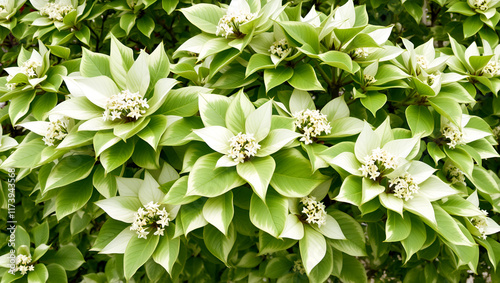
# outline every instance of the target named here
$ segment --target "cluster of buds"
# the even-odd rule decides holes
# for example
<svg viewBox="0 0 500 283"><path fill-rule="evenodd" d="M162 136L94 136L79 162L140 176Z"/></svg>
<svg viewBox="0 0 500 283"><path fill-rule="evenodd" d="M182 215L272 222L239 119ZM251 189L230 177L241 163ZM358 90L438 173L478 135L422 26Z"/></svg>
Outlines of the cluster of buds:
<svg viewBox="0 0 500 283"><path fill-rule="evenodd" d="M304 135L299 139L306 144L312 144L312 138L319 136L323 133L328 134L330 133L332 128L327 120L327 116L323 114L318 110L311 110L307 109L296 112L292 115L295 120L294 125L302 131Z"/></svg>
<svg viewBox="0 0 500 283"><path fill-rule="evenodd" d="M452 184L461 184L466 185L464 172L452 165L448 165L445 169L446 172L447 170L447 178Z"/></svg>
<svg viewBox="0 0 500 283"><path fill-rule="evenodd" d="M439 72L434 73L436 74L432 74L428 75L427 79L427 83L429 86L433 86L435 82L436 82L440 79L441 75Z"/></svg>
<svg viewBox="0 0 500 283"><path fill-rule="evenodd" d="M6 0L0 0L0 13L6 12L7 11L6 7L7 5Z"/></svg>
<svg viewBox="0 0 500 283"><path fill-rule="evenodd" d="M315 223L320 227L325 224L326 224L326 220L327 214L325 210L325 206L323 202L318 201L317 202L315 197L313 196L306 196L301 199L301 201L303 205L302 213L307 217L305 221L309 223Z"/></svg>
<svg viewBox="0 0 500 283"><path fill-rule="evenodd" d="M306 273L301 259L299 259L295 261L294 262L293 272L295 272L300 274L304 274Z"/></svg>
<svg viewBox="0 0 500 283"><path fill-rule="evenodd" d="M269 51L270 53L279 57L282 58L287 56L291 50L291 48L288 43L286 39L283 38L283 39L276 41L271 45Z"/></svg>
<svg viewBox="0 0 500 283"><path fill-rule="evenodd" d="M253 134L244 134L240 132L229 140L230 145L230 149L228 153L230 158L232 158L235 162L240 163L244 162L253 156L255 156L257 152L261 147L255 139Z"/></svg>
<svg viewBox="0 0 500 283"><path fill-rule="evenodd" d="M364 77L365 85L370 85L376 82L377 81L374 76L368 75L369 74L364 74L363 79Z"/></svg>
<svg viewBox="0 0 500 283"><path fill-rule="evenodd" d="M392 187L395 196L406 201L412 199L419 189L419 186L415 183L413 177L408 173L406 173L402 176L400 176L389 180L389 186Z"/></svg>
<svg viewBox="0 0 500 283"><path fill-rule="evenodd" d="M483 215L470 218L471 224L478 230L481 235L482 240L486 240L486 229L488 225L486 219L488 213L486 210L482 210L480 211L484 214Z"/></svg>
<svg viewBox="0 0 500 283"><path fill-rule="evenodd" d="M34 271L34 267L31 263L32 260L31 255L25 256L27 255L19 254L16 259L16 272L19 271L20 271L22 275L24 275L29 271Z"/></svg>
<svg viewBox="0 0 500 283"><path fill-rule="evenodd" d="M384 170L389 169L396 169L398 163L396 157L385 150L378 148L377 149L373 149L371 155L365 157L363 164L359 169L362 173L364 177L368 177L375 181L381 174Z"/></svg>
<svg viewBox="0 0 500 283"><path fill-rule="evenodd" d="M249 13L242 10L235 11L231 11L226 12L228 13L222 17L219 21L217 26L216 35L224 36L226 38L233 34L237 36L241 35L241 32L239 30L239 26L248 22L254 19L257 15L257 13Z"/></svg>
<svg viewBox="0 0 500 283"><path fill-rule="evenodd" d="M443 136L449 140L450 141L446 144L452 149L454 149L457 145L464 144L463 135L462 131L457 127L451 123L447 123L443 128L442 130Z"/></svg>
<svg viewBox="0 0 500 283"><path fill-rule="evenodd" d="M54 146L56 142L61 141L67 136L68 132L67 128L68 128L69 121L68 119L63 117L63 118L54 119L49 122L45 135L42 139L46 145L50 146Z"/></svg>
<svg viewBox="0 0 500 283"><path fill-rule="evenodd" d="M40 15L45 16L46 16L51 20L58 21L62 22L65 15L66 15L72 11L75 10L72 6L66 5L62 5L57 3L49 2L47 5L40 10Z"/></svg>
<svg viewBox="0 0 500 283"><path fill-rule="evenodd" d="M140 92L133 93L128 90L124 90L119 93L111 96L107 101L106 108L103 114L103 118L105 121L109 120L113 121L126 119L135 120L139 119L146 111L149 107L146 99L141 97Z"/></svg>
<svg viewBox="0 0 500 283"><path fill-rule="evenodd" d="M498 140L500 137L500 125L496 126L496 127L492 129L493 136Z"/></svg>
<svg viewBox="0 0 500 283"><path fill-rule="evenodd" d="M367 48L356 48L354 52L354 58L358 58L362 59L367 58L370 54L370 53Z"/></svg>
<svg viewBox="0 0 500 283"><path fill-rule="evenodd" d="M473 0L471 4L472 8L477 9L481 11L485 11L489 9L489 0Z"/></svg>
<svg viewBox="0 0 500 283"><path fill-rule="evenodd" d="M482 74L487 76L488 77L492 77L500 75L500 64L498 61L492 60L490 61L489 61L487 65L482 68L481 72Z"/></svg>
<svg viewBox="0 0 500 283"><path fill-rule="evenodd" d="M6 85L7 89L12 90L13 90L17 87L17 83L6 83ZM7 82L11 80L12 80L13 76L12 75L8 75L7 78Z"/></svg>
<svg viewBox="0 0 500 283"><path fill-rule="evenodd" d="M170 217L169 219L169 214L164 208L160 209L160 205L152 201L142 207L134 214L134 220L130 228L130 230L134 231L138 234L138 238L142 238L147 239L147 235L150 233L149 228L152 230L156 229L153 235L158 235L163 236L164 234L165 227L169 225Z"/></svg>

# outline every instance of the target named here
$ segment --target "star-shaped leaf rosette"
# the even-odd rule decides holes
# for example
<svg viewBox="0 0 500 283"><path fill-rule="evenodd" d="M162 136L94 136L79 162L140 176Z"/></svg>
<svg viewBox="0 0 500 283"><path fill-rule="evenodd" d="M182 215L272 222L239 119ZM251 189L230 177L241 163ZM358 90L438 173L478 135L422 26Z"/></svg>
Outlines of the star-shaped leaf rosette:
<svg viewBox="0 0 500 283"><path fill-rule="evenodd" d="M210 94L200 95L200 114L205 127L194 131L207 145L217 152L203 156L196 161L189 176L188 194L213 197L221 194L237 186L244 184L246 180L252 187L255 193L264 200L268 186L276 166L275 160L270 156L301 135L289 129L280 127L278 123L272 123L272 101L268 101L256 109L241 89L231 100L223 96ZM226 178L211 184L207 178L216 178L219 173ZM222 182L220 186L213 188L215 183Z"/></svg>
<svg viewBox="0 0 500 283"><path fill-rule="evenodd" d="M314 171L320 168L328 167L328 165L316 154L328 148L323 144L329 140L346 137L358 134L363 129L363 122L357 118L349 117L350 113L349 109L343 97L335 98L325 105L321 111L316 109L314 102L309 93L304 91L294 90L291 95L288 109L281 107L279 109L284 111L284 115L289 116L293 119L296 131L301 134L299 140L303 148L307 153ZM281 106L283 105L277 102L277 105Z"/></svg>
<svg viewBox="0 0 500 283"><path fill-rule="evenodd" d="M96 205L103 209L111 218L102 227L93 248L103 254L124 254L124 273L126 278L130 278L151 256L155 262L161 265L170 273L179 251L180 239L174 237L175 226L172 222L175 218L180 207L162 204L165 194L160 189L160 183L167 183L178 178L176 171L169 165L165 163L155 179L149 171L144 171L144 179L116 177L119 196L97 201Z"/></svg>
<svg viewBox="0 0 500 283"><path fill-rule="evenodd" d="M393 223L403 222L411 226L411 217L407 216L408 212L417 216L418 220L427 224L452 243L459 245L471 245L472 243L451 218L436 202L446 197L458 195L461 193L433 175L435 169L423 162L412 160L418 154L420 145L420 136L409 138L409 134L391 130L388 119L374 131L367 122L355 143L355 144L335 146L319 155L325 160L345 178L335 200L345 202L359 207L364 215L379 209L381 205L387 209L388 220L386 223L387 241L401 241L407 238L410 232L397 227L392 227ZM453 236L443 229L440 223L453 223L453 228L457 235ZM344 148L344 152L339 152L339 148Z"/></svg>
<svg viewBox="0 0 500 283"><path fill-rule="evenodd" d="M16 26L17 22L17 18L13 17L19 9L23 6L26 1L27 0L5 0L0 3L0 25L10 30L11 30Z"/></svg>
<svg viewBox="0 0 500 283"><path fill-rule="evenodd" d="M66 84L71 93L71 97L51 110L50 114L57 114L83 121L78 127L78 132L87 131L97 132L94 138L94 148L97 156L104 154L100 159L108 173L129 159L134 151L134 144L138 142L150 144L143 150L155 151L162 136L167 126L166 116L156 113L166 100L168 94L178 81L168 78L169 70L169 62L161 43L154 52L149 55L142 51L135 62L132 50L126 47L113 37L110 57L84 50L80 71L80 76L68 76L64 78ZM115 152L121 152L118 157Z"/></svg>

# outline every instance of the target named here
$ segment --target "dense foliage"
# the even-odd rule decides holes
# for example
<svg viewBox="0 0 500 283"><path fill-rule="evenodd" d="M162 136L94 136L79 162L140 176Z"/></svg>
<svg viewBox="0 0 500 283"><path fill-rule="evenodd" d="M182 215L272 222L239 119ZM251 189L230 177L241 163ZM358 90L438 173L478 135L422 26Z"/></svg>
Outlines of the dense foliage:
<svg viewBox="0 0 500 283"><path fill-rule="evenodd" d="M500 19L499 0L413 0L327 1L236 0L214 3L171 0L1 0L0 5L1 73L0 82L0 188L0 282L309 282L463 282L467 278L480 282L500 282L500 249L499 236L500 188L498 143L500 136L500 45L496 26Z"/></svg>

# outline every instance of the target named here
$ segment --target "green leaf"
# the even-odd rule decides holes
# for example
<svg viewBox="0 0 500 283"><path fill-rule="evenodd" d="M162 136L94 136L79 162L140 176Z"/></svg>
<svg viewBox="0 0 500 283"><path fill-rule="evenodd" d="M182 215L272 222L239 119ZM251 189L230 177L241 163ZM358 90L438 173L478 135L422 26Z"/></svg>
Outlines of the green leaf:
<svg viewBox="0 0 500 283"><path fill-rule="evenodd" d="M432 97L427 99L433 108L440 114L447 118L448 120L452 121L456 125L461 125L462 110L460 106L457 102L444 98L436 97Z"/></svg>
<svg viewBox="0 0 500 283"><path fill-rule="evenodd" d="M35 118L40 121L41 121L45 120L46 116L47 116L49 111L55 107L57 103L57 94L55 93L46 93L39 97L33 104L32 113Z"/></svg>
<svg viewBox="0 0 500 283"><path fill-rule="evenodd" d="M138 28L143 34L149 38L150 38L151 34L153 31L155 27L155 23L153 19L150 16L146 15L144 16L143 16L137 20L137 26Z"/></svg>
<svg viewBox="0 0 500 283"><path fill-rule="evenodd" d="M273 191L269 191L264 202L259 196L254 193L251 198L250 205L250 210L249 214L251 222L258 228L277 238L281 233L285 226L286 219L288 212L288 202L286 198Z"/></svg>
<svg viewBox="0 0 500 283"><path fill-rule="evenodd" d="M186 175L187 176L183 176L177 180L175 182L170 188L164 198L163 203L175 205L180 205L190 203L198 199L200 197L196 196L186 196L187 189L188 185L188 176Z"/></svg>
<svg viewBox="0 0 500 283"><path fill-rule="evenodd" d="M35 227L31 230L33 237L33 241L36 247L42 244L47 244L49 237L49 226L47 221L44 221L44 222Z"/></svg>
<svg viewBox="0 0 500 283"><path fill-rule="evenodd" d="M332 216L339 224L346 239L342 240L338 240L332 239L328 241L334 248L352 256L366 256L366 250L365 243L366 239L363 230L358 222L349 215L343 212L337 210L329 209L328 214Z"/></svg>
<svg viewBox="0 0 500 283"><path fill-rule="evenodd" d="M386 242L394 242L401 241L405 239L409 236L411 229L411 221L410 214L406 213L404 214L404 218L398 213L387 210L387 220L385 228L386 234Z"/></svg>
<svg viewBox="0 0 500 283"><path fill-rule="evenodd" d="M78 269L85 261L80 250L76 247L72 245L65 245L60 248L55 255L51 257L43 260L47 263L56 263L63 267L66 271L72 271Z"/></svg>
<svg viewBox="0 0 500 283"><path fill-rule="evenodd" d="M86 49L83 49L82 58L80 66L80 71L82 76L87 77L91 77L104 76L111 77L110 64L110 60L109 56L99 53L95 53L90 51Z"/></svg>
<svg viewBox="0 0 500 283"><path fill-rule="evenodd" d="M192 6L188 8L184 8L180 10L187 19L194 25L201 30L207 33L214 34L216 33L217 27L219 21L226 13L226 11L216 5L210 4L201 3Z"/></svg>
<svg viewBox="0 0 500 283"><path fill-rule="evenodd" d="M128 35L135 24L136 19L136 15L131 13L126 13L120 16L120 21L119 23L121 28L125 31L126 35Z"/></svg>
<svg viewBox="0 0 500 283"><path fill-rule="evenodd" d="M162 136L167 128L167 117L160 115L156 115L151 117L151 119L147 126L142 129L137 135L151 146L155 151L158 147L158 144Z"/></svg>
<svg viewBox="0 0 500 283"><path fill-rule="evenodd" d="M67 47L60 46L54 45L47 45L51 52L51 54L53 54L56 56L67 60L69 57L71 53L71 50Z"/></svg>
<svg viewBox="0 0 500 283"><path fill-rule="evenodd" d="M10 101L8 111L9 109L9 116L11 120L13 125L16 125L19 119L20 119L28 112L31 103L35 97L36 92L34 91L27 91L20 94L19 94Z"/></svg>
<svg viewBox="0 0 500 283"><path fill-rule="evenodd" d="M449 13L458 13L467 16L472 16L476 15L476 12L471 8L470 7L467 2L456 2L446 11Z"/></svg>
<svg viewBox="0 0 500 283"><path fill-rule="evenodd" d="M294 68L293 72L293 76L288 80L289 84L296 89L307 91L322 91L324 90L317 78L316 74L312 66L308 64L300 64Z"/></svg>
<svg viewBox="0 0 500 283"><path fill-rule="evenodd" d="M270 57L270 56L262 54L254 54L249 60L246 70L245 74L246 78L257 71L264 69L271 69L275 68L275 66Z"/></svg>
<svg viewBox="0 0 500 283"><path fill-rule="evenodd" d="M225 235L227 235L229 225L233 218L234 213L233 200L233 193L230 191L223 195L216 197L208 199L203 207L203 215L206 221L211 224L218 229Z"/></svg>
<svg viewBox="0 0 500 283"><path fill-rule="evenodd" d="M366 93L366 97L360 98L361 102L365 108L366 108L372 113L374 117L376 116L376 112L384 106L387 101L387 96L384 94L379 92L375 92L369 91L371 92Z"/></svg>
<svg viewBox="0 0 500 283"><path fill-rule="evenodd" d="M110 55L112 59L110 61L110 70L113 78L116 83L122 88L126 88L126 75L128 71L134 62L133 50L129 48L124 45L113 35L111 37L111 46Z"/></svg>
<svg viewBox="0 0 500 283"><path fill-rule="evenodd" d="M263 200L265 200L266 196L267 189L274 172L276 165L274 159L270 156L266 156L268 157L254 158L243 163L240 163L236 166L238 175L244 179L249 183L256 194Z"/></svg>
<svg viewBox="0 0 500 283"><path fill-rule="evenodd" d="M226 127L225 121L226 113L229 107L230 103L229 98L220 95L212 94L200 94L199 99L199 107L200 115L202 119L205 126L219 126Z"/></svg>
<svg viewBox="0 0 500 283"><path fill-rule="evenodd" d="M431 224L431 227L445 239L450 243L456 245L472 246L475 244L469 239L470 235L469 233L468 237L464 234L457 223L457 221L453 218L437 204L433 204L437 225Z"/></svg>
<svg viewBox="0 0 500 283"><path fill-rule="evenodd" d="M282 195L288 197L303 197L308 195L318 186L329 178L319 172L312 173L312 168L310 162L296 149L289 149L278 152L274 156L276 164L276 168L270 183L275 190Z"/></svg>
<svg viewBox="0 0 500 283"><path fill-rule="evenodd" d="M470 37L474 35L483 27L483 23L480 18L480 14L476 14L476 15L469 17L467 17L463 23L463 28L464 38L466 38Z"/></svg>
<svg viewBox="0 0 500 283"><path fill-rule="evenodd" d="M334 260L334 255L332 251L332 249L328 244L327 247L326 253L324 257L319 264L314 267L311 271L309 275L309 279L310 278L312 282L327 282L327 280L330 276L331 275L335 265Z"/></svg>
<svg viewBox="0 0 500 283"><path fill-rule="evenodd" d="M289 248L294 245L297 241L295 240L285 238L281 239L278 239L261 230L259 232L259 245L258 243L259 251L259 255L262 255L279 251L285 250Z"/></svg>
<svg viewBox="0 0 500 283"><path fill-rule="evenodd" d="M353 175L349 175L343 182L340 191L335 200L344 202L352 204L358 206L360 206L362 202L362 195L363 191L362 186L363 188L362 182L363 178Z"/></svg>
<svg viewBox="0 0 500 283"><path fill-rule="evenodd" d="M56 211L57 219L59 220L83 207L89 200L92 195L93 189L91 178L88 178L83 180L69 184L59 190L56 200Z"/></svg>
<svg viewBox="0 0 500 283"><path fill-rule="evenodd" d="M62 266L58 264L50 264L46 266L48 271L49 276L47 282L67 282L67 277L66 272Z"/></svg>
<svg viewBox="0 0 500 283"><path fill-rule="evenodd" d="M403 5L406 11L414 18L417 23L421 23L420 22L422 18L423 12L422 6L414 2L410 1L406 1Z"/></svg>
<svg viewBox="0 0 500 283"><path fill-rule="evenodd" d="M124 255L124 272L125 278L129 279L134 275L138 268L142 266L153 254L158 244L159 240L159 236L155 235L148 235L147 239L140 238L136 237L132 237L127 246Z"/></svg>
<svg viewBox="0 0 500 283"><path fill-rule="evenodd" d="M413 135L421 134L421 137L429 136L433 132L434 128L434 121L433 117L431 113L426 106L409 105L405 112L407 121L411 130Z"/></svg>
<svg viewBox="0 0 500 283"><path fill-rule="evenodd" d="M179 255L180 245L180 237L174 238L175 224L171 223L165 230L165 236L160 237L158 245L152 256L153 260L165 268L170 275L172 275L172 270L175 263Z"/></svg>
<svg viewBox="0 0 500 283"><path fill-rule="evenodd" d="M352 61L351 57L347 54L343 52L332 50L334 51L329 51L325 53L320 54L319 57L323 62L323 63L333 67L335 67L348 72L352 73L353 66L352 65Z"/></svg>
<svg viewBox="0 0 500 283"><path fill-rule="evenodd" d="M235 243L237 234L236 233L233 225L229 226L227 237L223 234L216 228L208 224L203 231L203 238L206 246L209 251L226 265L228 264L228 256Z"/></svg>
<svg viewBox="0 0 500 283"><path fill-rule="evenodd" d="M100 157L101 163L107 173L108 173L127 162L127 161L132 155L134 150L135 144L131 139L127 142L121 141L109 148L102 152Z"/></svg>
<svg viewBox="0 0 500 283"><path fill-rule="evenodd" d="M319 53L319 38L318 33L314 27L308 23L287 21L283 22L277 22L291 38L301 44L306 45L311 47L315 53Z"/></svg>
<svg viewBox="0 0 500 283"><path fill-rule="evenodd" d="M266 92L268 92L273 88L282 84L292 78L294 71L293 69L285 67L280 65L275 69L265 69L264 72L264 81L266 89Z"/></svg>
<svg viewBox="0 0 500 283"><path fill-rule="evenodd" d="M300 253L301 257L305 270L308 275L310 274L312 269L316 266L322 261L326 254L327 247L326 245L326 241L323 235L312 228L308 225L304 225L304 236L299 242Z"/></svg>
<svg viewBox="0 0 500 283"><path fill-rule="evenodd" d="M228 191L245 183L245 181L237 174L235 167L223 167L215 168L217 162L221 155L217 153L212 153L199 158L194 165L192 170L189 175L188 184L187 195L198 195L208 197L213 197L221 195Z"/></svg>
<svg viewBox="0 0 500 283"><path fill-rule="evenodd" d="M53 168L48 178L46 183L45 192L55 188L61 187L86 178L91 172L95 162L94 158L92 156L84 155L72 155L61 159L59 163Z"/></svg>
<svg viewBox="0 0 500 283"><path fill-rule="evenodd" d="M177 5L179 2L179 0L162 0L162 6L165 11L170 15L175 9Z"/></svg>
<svg viewBox="0 0 500 283"><path fill-rule="evenodd" d="M245 123L247 118L255 111L255 107L253 105L247 97L243 92L242 88L234 97L226 113L226 117L225 117L227 128L234 133L245 132Z"/></svg>
<svg viewBox="0 0 500 283"><path fill-rule="evenodd" d="M28 283L42 283L46 282L49 276L48 270L47 270L46 266L42 263L40 264L36 264L33 271L28 272Z"/></svg>
<svg viewBox="0 0 500 283"><path fill-rule="evenodd" d="M258 108L249 115L245 122L245 132L253 134L257 142L261 141L268 136L271 127L272 111L273 102L270 100Z"/></svg>
<svg viewBox="0 0 500 283"><path fill-rule="evenodd" d="M343 260L342 269L341 273L339 277L343 282L350 283L359 283L368 282L366 272L364 267L359 260L354 257L346 255L343 255Z"/></svg>
<svg viewBox="0 0 500 283"><path fill-rule="evenodd" d="M471 175L474 168L474 164L472 159L470 155L464 150L460 148L451 149L446 146L444 146L444 151L445 153L453 162L459 169L468 174Z"/></svg>
<svg viewBox="0 0 500 283"><path fill-rule="evenodd" d="M25 143L23 143L17 147L16 151L15 151L2 163L1 168L6 169L11 167L20 168L35 168L40 160L42 151L46 148L45 143L40 139L35 139Z"/></svg>
<svg viewBox="0 0 500 283"><path fill-rule="evenodd" d="M163 105L157 112L166 115L174 115L184 117L189 117L195 115L199 111L198 104L199 93L206 93L210 91L209 89L200 87L193 86L189 86L179 89L175 89L170 91L167 96Z"/></svg>

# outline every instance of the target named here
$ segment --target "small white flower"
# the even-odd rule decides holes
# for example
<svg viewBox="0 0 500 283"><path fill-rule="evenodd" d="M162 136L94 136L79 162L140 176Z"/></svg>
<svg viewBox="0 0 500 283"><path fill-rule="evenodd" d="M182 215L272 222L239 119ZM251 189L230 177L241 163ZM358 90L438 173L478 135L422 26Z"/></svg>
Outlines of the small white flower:
<svg viewBox="0 0 500 283"><path fill-rule="evenodd" d="M494 128L492 130L494 137L498 140L500 137L500 125L499 125Z"/></svg>
<svg viewBox="0 0 500 283"><path fill-rule="evenodd" d="M153 234L163 236L164 234L164 227L168 226L170 221L169 214L164 208L160 209L160 204L151 201L143 207L140 207L136 213L134 213L134 220L130 228L131 231L136 231L138 238L142 238L147 239L147 235L151 232L146 230L157 229Z"/></svg>
<svg viewBox="0 0 500 283"><path fill-rule="evenodd" d="M375 83L377 80L374 78L375 77L367 74L364 74L363 79L364 77L365 85L369 85Z"/></svg>
<svg viewBox="0 0 500 283"><path fill-rule="evenodd" d="M40 15L45 16L46 16L51 20L62 22L65 15L66 15L72 11L75 10L72 6L66 5L62 5L57 3L49 2L40 11Z"/></svg>
<svg viewBox="0 0 500 283"><path fill-rule="evenodd" d="M482 74L487 76L488 77L492 77L500 75L500 64L499 62L492 59L492 60L489 61L487 65L482 68Z"/></svg>
<svg viewBox="0 0 500 283"><path fill-rule="evenodd" d="M424 55L416 55L416 59L417 65L421 67L422 69L426 69L428 68L428 64L427 60Z"/></svg>
<svg viewBox="0 0 500 283"><path fill-rule="evenodd" d="M443 128L442 131L444 137L450 140L447 144L451 149L453 149L458 145L465 144L463 137L463 134L460 128L451 123L446 123Z"/></svg>
<svg viewBox="0 0 500 283"><path fill-rule="evenodd" d="M270 46L269 52L273 55L275 55L281 58L286 57L289 53L291 51L291 47L288 44L287 40L283 38L283 39L276 41Z"/></svg>
<svg viewBox="0 0 500 283"><path fill-rule="evenodd" d="M133 93L128 90L124 90L119 93L111 96L107 102L105 111L103 113L103 119L106 121L125 120L129 118L133 120L138 120L145 113L149 106L146 99L141 97L141 95L137 92Z"/></svg>
<svg viewBox="0 0 500 283"><path fill-rule="evenodd" d="M22 275L24 275L29 271L34 271L34 269L33 265L30 264L32 259L30 254L28 256L21 254L19 254L16 258L16 271L20 271Z"/></svg>
<svg viewBox="0 0 500 283"><path fill-rule="evenodd" d="M50 119L45 135L42 139L46 145L50 146L54 146L56 141L61 141L67 136L68 130L69 119L64 117L61 117L51 116Z"/></svg>
<svg viewBox="0 0 500 283"><path fill-rule="evenodd" d="M240 132L229 140L230 145L230 149L228 153L230 158L232 158L235 162L240 163L244 162L251 157L256 155L258 149L262 148L255 139L253 134L244 134Z"/></svg>
<svg viewBox="0 0 500 283"><path fill-rule="evenodd" d="M415 182L413 178L409 173L406 173L402 176L400 176L389 180L389 186L393 188L395 196L404 200L407 201L413 198L416 193L418 192L419 188L419 187Z"/></svg>
<svg viewBox="0 0 500 283"><path fill-rule="evenodd" d="M389 169L396 169L398 163L396 157L383 149L377 148L373 149L371 155L365 157L365 159L362 165L359 169L362 173L364 177L368 177L375 181L381 174L384 170Z"/></svg>
<svg viewBox="0 0 500 283"><path fill-rule="evenodd" d="M238 36L242 35L239 29L239 26L252 20L257 16L257 13L249 13L242 9L236 10L230 9L232 10L228 10L227 14L222 17L219 21L217 26L216 35L227 37L234 34L234 35Z"/></svg>
<svg viewBox="0 0 500 283"><path fill-rule="evenodd" d="M489 4L490 0L473 0L472 3L472 7L481 11L485 11L489 9Z"/></svg>
<svg viewBox="0 0 500 283"><path fill-rule="evenodd" d="M363 59L368 57L370 54L368 48L357 48L354 53L354 57L357 58Z"/></svg>
<svg viewBox="0 0 500 283"><path fill-rule="evenodd" d="M304 206L301 212L307 216L306 222L310 223L314 223L318 224L318 228L319 227L325 224L326 224L326 219L327 215L325 210L325 206L323 202L316 201L316 198L313 196L306 196L301 199L301 203L302 202Z"/></svg>
<svg viewBox="0 0 500 283"><path fill-rule="evenodd" d="M306 144L312 144L312 138L319 136L323 133L328 134L330 133L332 128L327 120L327 116L323 114L318 110L308 110L303 110L293 113L292 117L295 119L294 124L299 129L303 132L303 137L300 138L300 141L302 141Z"/></svg>
<svg viewBox="0 0 500 283"><path fill-rule="evenodd" d="M482 210L480 211L484 214L481 216L477 216L470 218L471 224L478 230L481 235L480 237L484 240L486 240L487 235L487 231L486 231L488 226L486 216L487 218L488 213L486 210Z"/></svg>

